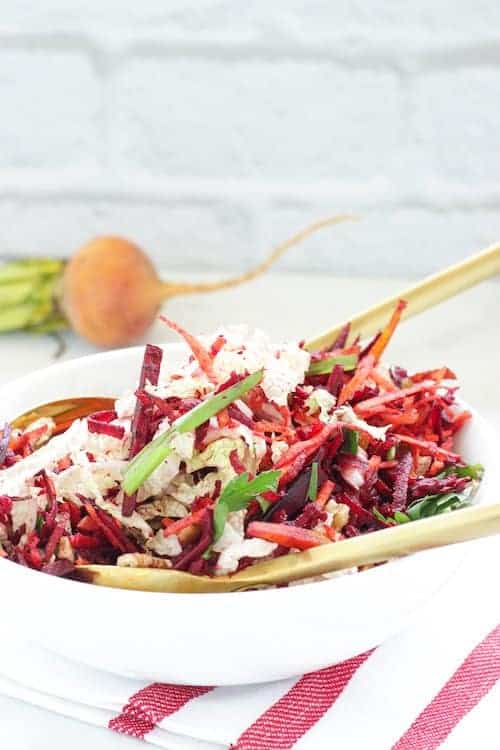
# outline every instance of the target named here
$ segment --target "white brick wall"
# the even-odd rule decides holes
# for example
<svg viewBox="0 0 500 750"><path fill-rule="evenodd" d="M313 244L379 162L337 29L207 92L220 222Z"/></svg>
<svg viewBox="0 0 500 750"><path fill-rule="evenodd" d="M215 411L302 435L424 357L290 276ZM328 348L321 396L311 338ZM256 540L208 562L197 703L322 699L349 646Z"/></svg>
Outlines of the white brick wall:
<svg viewBox="0 0 500 750"><path fill-rule="evenodd" d="M44 0L0 0L0 254L57 252L63 256L97 232L123 233L141 243L160 264L178 269L239 269L305 222L328 213L349 210L363 214L362 223L336 228L314 239L283 261L283 267L369 274L421 274L500 239L500 0L420 0L416 3L393 0L157 0Z"/></svg>

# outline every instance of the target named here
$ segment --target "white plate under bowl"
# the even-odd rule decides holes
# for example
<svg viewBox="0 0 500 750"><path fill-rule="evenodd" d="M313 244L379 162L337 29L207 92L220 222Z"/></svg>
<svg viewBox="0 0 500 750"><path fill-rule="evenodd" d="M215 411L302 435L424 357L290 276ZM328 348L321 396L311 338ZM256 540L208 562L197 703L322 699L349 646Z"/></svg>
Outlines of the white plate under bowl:
<svg viewBox="0 0 500 750"><path fill-rule="evenodd" d="M227 594L192 595L151 593L108 589L48 576L0 558L0 590L2 594L2 615L7 625L43 646L66 657L110 672L151 680L200 685L224 685L259 682L285 678L334 664L374 647L402 628L426 601L436 594L460 563L468 547L461 545L422 553L359 573L289 588ZM94 355L55 365L0 388L0 418L11 419L32 407L51 400L80 395L114 395L136 387L143 349L135 348ZM500 475L495 439L485 421L476 414L462 432L458 447L467 461L484 463L486 471L477 501L492 503ZM164 360L178 362L185 351L180 345L166 345Z"/></svg>

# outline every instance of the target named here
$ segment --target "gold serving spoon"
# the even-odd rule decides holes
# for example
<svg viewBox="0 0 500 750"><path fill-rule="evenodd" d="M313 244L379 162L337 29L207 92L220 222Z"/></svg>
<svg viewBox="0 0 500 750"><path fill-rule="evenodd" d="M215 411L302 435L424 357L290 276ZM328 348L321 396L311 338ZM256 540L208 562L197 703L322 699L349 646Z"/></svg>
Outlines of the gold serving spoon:
<svg viewBox="0 0 500 750"><path fill-rule="evenodd" d="M406 523L397 526L344 540L333 544L329 543L301 552L294 553L255 564L233 575L213 577L195 575L169 569L133 568L99 565L78 566L72 575L79 580L109 587L158 592L185 593L219 593L264 588L323 575L329 573L379 563L420 551L489 536L500 533L500 503L492 505L478 506L450 512L430 518Z"/></svg>
<svg viewBox="0 0 500 750"><path fill-rule="evenodd" d="M148 591L164 591L193 593L241 590L285 583L351 567L381 562L417 551L468 540L500 532L500 504L466 509L376 532L366 535L259 563L232 576L212 578L166 569L134 568L94 565L80 566L74 574L80 579L100 585ZM500 245L495 245L429 277L352 318L350 335L369 335L380 329L400 298L409 301L404 316L409 317L425 310L488 278L500 273ZM98 397L90 398L74 398L45 404L13 420L13 427L22 427L40 416L52 416L61 432L76 418L85 416L97 410L109 408L113 400ZM306 343L306 347L311 350L331 345L345 323L337 326Z"/></svg>
<svg viewBox="0 0 500 750"><path fill-rule="evenodd" d="M97 396L95 397L77 397L55 401L44 404L26 412L12 421L11 424L15 429L24 429L37 419L44 418L52 418L55 423L54 434L58 434L67 430L74 420L86 417L96 412L106 410L113 409L115 400L111 398Z"/></svg>

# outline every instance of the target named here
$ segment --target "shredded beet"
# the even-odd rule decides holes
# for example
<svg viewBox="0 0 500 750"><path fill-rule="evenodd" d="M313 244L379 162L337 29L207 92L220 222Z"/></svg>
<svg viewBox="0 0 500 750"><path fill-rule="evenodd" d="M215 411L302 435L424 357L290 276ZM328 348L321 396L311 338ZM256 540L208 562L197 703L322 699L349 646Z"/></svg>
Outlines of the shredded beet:
<svg viewBox="0 0 500 750"><path fill-rule="evenodd" d="M174 564L174 569L179 570L186 570L201 557L212 542L213 528L213 515L211 509L205 508L203 518L199 521L201 528L201 534L199 540L193 545L184 550L177 558Z"/></svg>
<svg viewBox="0 0 500 750"><path fill-rule="evenodd" d="M237 405L233 403L228 408L228 413L230 417L236 420L250 429L252 429L255 427L255 423L253 419L244 413Z"/></svg>
<svg viewBox="0 0 500 750"><path fill-rule="evenodd" d="M328 350L331 351L338 349L344 348L347 342L351 326L351 322L347 322L342 328L334 341Z"/></svg>
<svg viewBox="0 0 500 750"><path fill-rule="evenodd" d="M90 415L89 418L97 422L103 423L107 423L111 422L117 418L117 413L113 410L101 410Z"/></svg>
<svg viewBox="0 0 500 750"><path fill-rule="evenodd" d="M130 458L134 457L146 444L149 438L149 419L151 415L150 408L137 401L131 428L132 438L130 453ZM139 390L144 390L146 384L157 385L159 376L162 358L162 350L158 347L147 344L145 351L139 385Z"/></svg>
<svg viewBox="0 0 500 750"><path fill-rule="evenodd" d="M48 532L54 528L57 511L57 498L55 488L52 479L49 478L44 469L38 474L38 479L41 487L45 493L48 499L48 508L45 515L45 526Z"/></svg>
<svg viewBox="0 0 500 750"><path fill-rule="evenodd" d="M335 365L332 371L328 377L326 388L331 394L337 398L341 390L344 383L344 371L342 365Z"/></svg>
<svg viewBox="0 0 500 750"><path fill-rule="evenodd" d="M45 548L45 558L47 562L50 562L51 556L55 553L56 547L65 531L65 528L63 524L57 524L54 528L49 538Z"/></svg>
<svg viewBox="0 0 500 750"><path fill-rule="evenodd" d="M234 471L238 474L242 474L246 472L246 468L239 458L237 449L236 449L231 452L229 457L231 465Z"/></svg>
<svg viewBox="0 0 500 750"><path fill-rule="evenodd" d="M367 399L375 397L379 395L379 390L378 386L364 385L362 388L354 393L350 401L351 405L354 405Z"/></svg>
<svg viewBox="0 0 500 750"><path fill-rule="evenodd" d="M351 525L359 524L363 526L367 525L376 527L380 525L384 526L384 527L389 525L376 518L370 511L366 509L356 500L349 494L345 493L341 495L340 502L348 506L354 516L354 520L352 521Z"/></svg>
<svg viewBox="0 0 500 750"><path fill-rule="evenodd" d="M412 454L409 452L403 455L396 469L393 488L392 505L394 511L399 510L403 510L407 504L408 484L412 463Z"/></svg>
<svg viewBox="0 0 500 750"><path fill-rule="evenodd" d="M292 522L294 526L310 529L316 526L319 522L323 522L327 520L327 513L323 511L314 503L308 503L300 515Z"/></svg>
<svg viewBox="0 0 500 750"><path fill-rule="evenodd" d="M1 495L0 498L0 515L6 515L10 513L12 509L12 500L9 496Z"/></svg>
<svg viewBox="0 0 500 750"><path fill-rule="evenodd" d="M411 483L409 493L412 500L415 500L425 496L453 492L462 492L470 481L470 477L465 477L461 478L455 475L450 475L440 479L436 477L422 478L418 478Z"/></svg>
<svg viewBox="0 0 500 750"><path fill-rule="evenodd" d="M395 385L399 388L401 388L404 381L408 378L408 374L406 370L399 366L394 366L389 369L391 378Z"/></svg>
<svg viewBox="0 0 500 750"><path fill-rule="evenodd" d="M123 553L128 552L137 552L137 546L124 534L117 521L100 508L94 507L90 501L85 501L84 505L87 512L99 529L103 535L108 541L114 549Z"/></svg>
<svg viewBox="0 0 500 750"><path fill-rule="evenodd" d="M87 423L88 425L89 432L93 433L102 434L119 439L123 439L125 432L124 427L120 425L114 425L103 421L99 421L94 418L89 418Z"/></svg>
<svg viewBox="0 0 500 750"><path fill-rule="evenodd" d="M131 429L131 443L129 455L130 460L142 450L151 438L151 427L152 407L146 406L138 399L136 403ZM147 384L157 385L159 377L163 353L162 348L147 344L145 350L138 389L142 392ZM122 510L123 516L127 517L133 514L136 503L136 494L132 495L124 495Z"/></svg>
<svg viewBox="0 0 500 750"><path fill-rule="evenodd" d="M41 568L42 572L49 574L54 576L61 577L65 576L69 574L73 571L75 567L73 563L67 560L61 559L46 564Z"/></svg>
<svg viewBox="0 0 500 750"><path fill-rule="evenodd" d="M312 456L310 465L303 471L299 475L288 487L280 499L273 503L263 515L263 520L278 520L283 521L293 519L300 513L308 501L307 494L311 477L312 467L312 462L317 462L318 466L318 484L321 485L327 477L324 467L324 461L327 451L327 447L319 450L316 454Z"/></svg>

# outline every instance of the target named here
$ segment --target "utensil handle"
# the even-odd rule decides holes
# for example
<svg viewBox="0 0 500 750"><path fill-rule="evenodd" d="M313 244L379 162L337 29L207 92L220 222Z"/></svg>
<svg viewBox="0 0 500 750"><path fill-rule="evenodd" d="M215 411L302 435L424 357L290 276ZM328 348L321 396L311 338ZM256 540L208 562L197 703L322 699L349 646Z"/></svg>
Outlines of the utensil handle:
<svg viewBox="0 0 500 750"><path fill-rule="evenodd" d="M485 280L500 273L500 245L494 245L472 256L433 275L355 316L351 320L350 336L362 335L366 336L374 333L382 328L392 312L395 305L400 298L408 301L408 305L403 315L403 319L415 315ZM306 348L312 351L329 345L333 342L345 323L345 322L323 333L306 343Z"/></svg>
<svg viewBox="0 0 500 750"><path fill-rule="evenodd" d="M471 540L500 533L500 504L495 504L458 510L418 521L405 523L398 526L356 537L333 544L324 545L307 551L281 557L269 562L259 563L233 576L232 581L234 585L237 579L241 589L260 583L269 585L283 583L368 564L378 563L428 549Z"/></svg>

